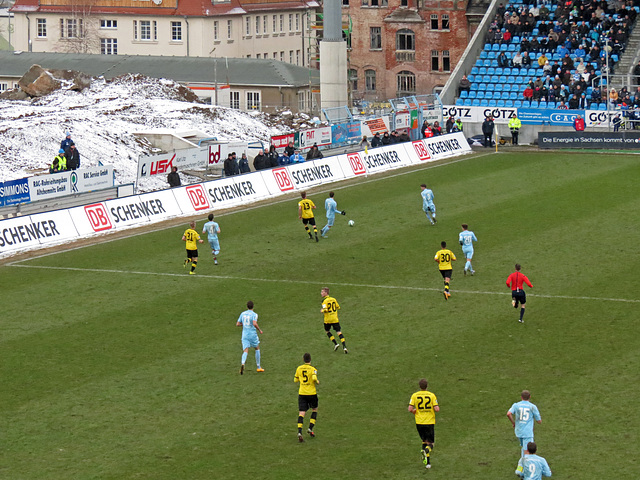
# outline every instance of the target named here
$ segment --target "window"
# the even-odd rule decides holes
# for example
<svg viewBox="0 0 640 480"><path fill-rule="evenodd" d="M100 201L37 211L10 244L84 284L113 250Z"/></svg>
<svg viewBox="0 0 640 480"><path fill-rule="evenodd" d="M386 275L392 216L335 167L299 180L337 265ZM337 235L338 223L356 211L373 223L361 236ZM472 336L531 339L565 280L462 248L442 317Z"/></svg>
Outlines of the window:
<svg viewBox="0 0 640 480"><path fill-rule="evenodd" d="M381 41L381 27L371 27L370 30L370 49L373 50L379 50L382 48Z"/></svg>
<svg viewBox="0 0 640 480"><path fill-rule="evenodd" d="M235 109L240 109L240 92L230 92L230 108Z"/></svg>
<svg viewBox="0 0 640 480"><path fill-rule="evenodd" d="M263 34L267 34L268 32L268 17L269 16L265 15L263 17Z"/></svg>
<svg viewBox="0 0 640 480"><path fill-rule="evenodd" d="M300 65L300 50L296 50L296 65Z"/></svg>
<svg viewBox="0 0 640 480"><path fill-rule="evenodd" d="M342 6L347 6L348 8L349 4L349 0L342 0Z"/></svg>
<svg viewBox="0 0 640 480"><path fill-rule="evenodd" d="M251 34L251 28L250 17L245 17L245 36L250 36Z"/></svg>
<svg viewBox="0 0 640 480"><path fill-rule="evenodd" d="M431 53L431 70L434 71L439 71L439 52L436 50L432 50Z"/></svg>
<svg viewBox="0 0 640 480"><path fill-rule="evenodd" d="M289 14L288 17L288 27L289 25L288 31L291 32L293 31L293 14Z"/></svg>
<svg viewBox="0 0 640 480"><path fill-rule="evenodd" d="M219 23L218 21L214 21L214 40L219 40Z"/></svg>
<svg viewBox="0 0 640 480"><path fill-rule="evenodd" d="M415 93L416 89L415 80L415 76L412 72L408 71L400 71L397 76L397 96L402 96L411 95Z"/></svg>
<svg viewBox="0 0 640 480"><path fill-rule="evenodd" d="M231 39L232 37L232 20L228 20L227 23L227 39Z"/></svg>
<svg viewBox="0 0 640 480"><path fill-rule="evenodd" d="M144 41L157 40L157 21L152 21L147 20L135 21L134 19L134 39Z"/></svg>
<svg viewBox="0 0 640 480"><path fill-rule="evenodd" d="M104 20L100 20L100 28L109 29L113 29L117 28L117 20L106 20L102 19Z"/></svg>
<svg viewBox="0 0 640 480"><path fill-rule="evenodd" d="M405 51L415 51L415 36L413 31L406 29L402 29L397 32L396 37L396 50Z"/></svg>
<svg viewBox="0 0 640 480"><path fill-rule="evenodd" d="M298 110L303 112L306 108L306 92L304 91L298 91Z"/></svg>
<svg viewBox="0 0 640 480"><path fill-rule="evenodd" d="M289 63L292 64L293 64L293 59L294 51L292 50L290 50L289 55Z"/></svg>
<svg viewBox="0 0 640 480"><path fill-rule="evenodd" d="M369 5L373 7L388 6L388 0L362 0L362 5L365 6L369 6Z"/></svg>
<svg viewBox="0 0 640 480"><path fill-rule="evenodd" d="M284 30L284 16L285 15L281 14L279 16L279 23L280 29L278 30L282 33Z"/></svg>
<svg viewBox="0 0 640 480"><path fill-rule="evenodd" d="M444 14L442 15L441 24L441 28L444 30L449 30L449 16L448 14Z"/></svg>
<svg viewBox="0 0 640 480"><path fill-rule="evenodd" d="M300 15L299 13L295 15L295 30L296 32L300 31Z"/></svg>
<svg viewBox="0 0 640 480"><path fill-rule="evenodd" d="M46 38L47 36L47 32L46 19L37 18L37 37L40 38Z"/></svg>
<svg viewBox="0 0 640 480"><path fill-rule="evenodd" d="M279 58L280 56L279 60L282 62L284 62L284 51L280 51Z"/></svg>
<svg viewBox="0 0 640 480"><path fill-rule="evenodd" d="M442 52L442 63L443 71L450 71L450 58L449 51L446 50Z"/></svg>
<svg viewBox="0 0 640 480"><path fill-rule="evenodd" d="M368 0L362 0L362 4L363 6L367 6L369 5Z"/></svg>
<svg viewBox="0 0 640 480"><path fill-rule="evenodd" d="M0 92L8 90L9 86L8 87L8 83L0 83Z"/></svg>
<svg viewBox="0 0 640 480"><path fill-rule="evenodd" d="M408 6L408 0L401 0L401 6L406 7Z"/></svg>
<svg viewBox="0 0 640 480"><path fill-rule="evenodd" d="M369 70L365 70L365 89L366 91L371 92L376 91L376 74L375 70L367 69Z"/></svg>
<svg viewBox="0 0 640 480"><path fill-rule="evenodd" d="M61 38L78 38L82 36L82 29L83 23L82 19L60 19L61 33Z"/></svg>
<svg viewBox="0 0 640 480"><path fill-rule="evenodd" d="M113 38L100 38L101 46L101 54L106 55L117 55L117 39Z"/></svg>
<svg viewBox="0 0 640 480"><path fill-rule="evenodd" d="M430 17L431 29L434 30L438 30L438 15L436 14L431 14Z"/></svg>
<svg viewBox="0 0 640 480"><path fill-rule="evenodd" d="M272 32L275 33L277 32L277 15L273 15L272 18Z"/></svg>
<svg viewBox="0 0 640 480"><path fill-rule="evenodd" d="M353 69L349 69L348 72L348 78L350 85L352 91L354 92L358 90L358 77L357 70Z"/></svg>
<svg viewBox="0 0 640 480"><path fill-rule="evenodd" d="M171 24L171 40L174 41L182 41L182 26L181 22L172 21Z"/></svg>
<svg viewBox="0 0 640 480"><path fill-rule="evenodd" d="M144 21L140 21L140 39L143 40L151 40L151 34L152 36L151 29L151 21L147 21L145 19Z"/></svg>
<svg viewBox="0 0 640 480"><path fill-rule="evenodd" d="M260 92L247 92L247 110L259 110L260 108Z"/></svg>
<svg viewBox="0 0 640 480"><path fill-rule="evenodd" d="M273 59L276 60L278 55L277 52L273 52Z"/></svg>

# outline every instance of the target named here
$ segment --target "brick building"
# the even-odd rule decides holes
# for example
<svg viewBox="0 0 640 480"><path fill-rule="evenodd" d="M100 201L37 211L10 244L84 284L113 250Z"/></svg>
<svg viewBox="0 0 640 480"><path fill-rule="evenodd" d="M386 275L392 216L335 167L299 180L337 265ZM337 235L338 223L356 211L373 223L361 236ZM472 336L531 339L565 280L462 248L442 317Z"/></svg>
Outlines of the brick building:
<svg viewBox="0 0 640 480"><path fill-rule="evenodd" d="M451 72L462 55L472 34L467 14L467 1L453 0L343 0L343 16L349 16L352 30L349 40L349 76L351 92L354 103L363 100L370 102L383 102L387 99L409 95L434 93L444 86Z"/></svg>

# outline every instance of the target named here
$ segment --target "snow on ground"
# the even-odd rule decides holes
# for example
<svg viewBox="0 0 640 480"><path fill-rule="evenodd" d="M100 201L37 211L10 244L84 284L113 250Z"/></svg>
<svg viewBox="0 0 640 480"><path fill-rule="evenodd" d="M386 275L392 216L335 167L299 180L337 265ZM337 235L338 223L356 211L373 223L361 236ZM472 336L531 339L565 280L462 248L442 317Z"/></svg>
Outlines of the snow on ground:
<svg viewBox="0 0 640 480"><path fill-rule="evenodd" d="M260 140L268 143L270 136L291 130L283 124L268 126L263 115L245 113L227 108L192 102L193 96L187 89L170 80L127 75L108 82L103 79L94 79L90 88L80 92L69 90L64 87L47 96L27 101L0 100L0 182L47 172L50 164L57 153L66 131L70 131L80 153L82 167L113 164L116 174L116 184L135 183L139 155L152 154L151 147L134 136L134 132L147 132L154 129L189 130L197 129L219 140ZM138 185L141 192L166 187L166 177L151 178Z"/></svg>

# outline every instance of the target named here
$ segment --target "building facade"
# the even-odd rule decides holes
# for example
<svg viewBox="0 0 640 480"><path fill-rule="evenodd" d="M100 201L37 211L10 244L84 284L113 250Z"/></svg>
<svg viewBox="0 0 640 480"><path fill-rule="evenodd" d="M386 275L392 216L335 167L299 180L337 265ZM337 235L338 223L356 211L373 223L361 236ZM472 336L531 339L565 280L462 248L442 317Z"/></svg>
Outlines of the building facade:
<svg viewBox="0 0 640 480"><path fill-rule="evenodd" d="M260 0L49 0L17 0L12 10L14 17L13 47L17 50L36 52L85 53L111 55L148 55L169 56L273 59L301 66L311 65L307 54L310 37L315 35L309 26L315 16L318 3L314 0L296 0L267 3Z"/></svg>
<svg viewBox="0 0 640 480"><path fill-rule="evenodd" d="M354 104L367 104L384 102L388 99L412 95L438 92L445 84L451 72L462 55L472 34L469 29L466 13L467 2L455 0L343 0L343 15L349 15L352 27L351 36L348 40L349 50L349 77L351 94Z"/></svg>

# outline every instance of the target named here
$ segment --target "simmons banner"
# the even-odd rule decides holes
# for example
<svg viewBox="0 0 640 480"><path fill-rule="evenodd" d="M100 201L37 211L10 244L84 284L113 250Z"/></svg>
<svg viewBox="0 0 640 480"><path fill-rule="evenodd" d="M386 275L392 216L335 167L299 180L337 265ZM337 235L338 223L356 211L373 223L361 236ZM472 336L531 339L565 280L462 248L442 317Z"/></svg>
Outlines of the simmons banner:
<svg viewBox="0 0 640 480"><path fill-rule="evenodd" d="M0 183L0 206L7 206L16 205L22 203L26 203L31 201L29 185L27 177L22 179L12 180L6 182Z"/></svg>

